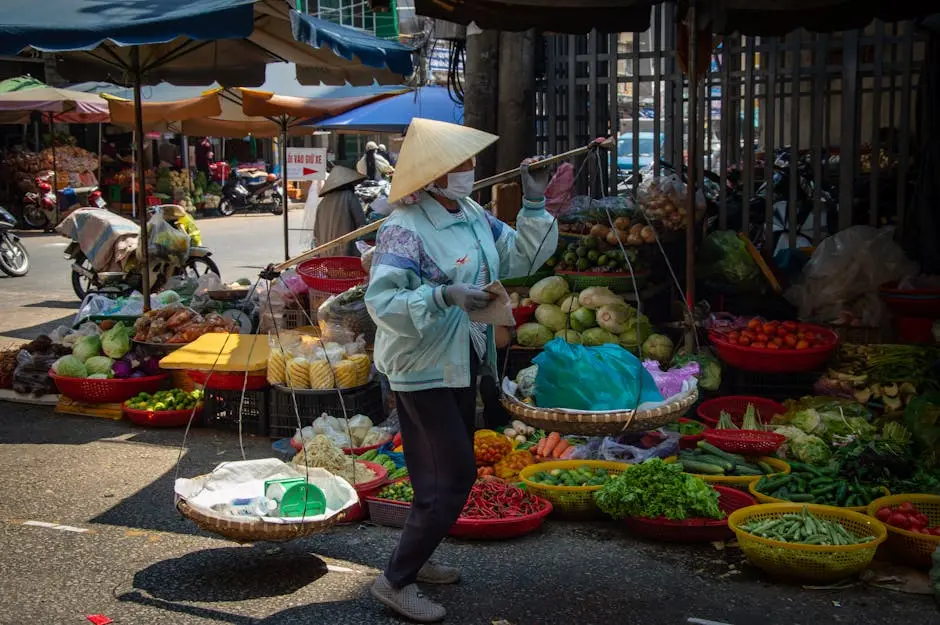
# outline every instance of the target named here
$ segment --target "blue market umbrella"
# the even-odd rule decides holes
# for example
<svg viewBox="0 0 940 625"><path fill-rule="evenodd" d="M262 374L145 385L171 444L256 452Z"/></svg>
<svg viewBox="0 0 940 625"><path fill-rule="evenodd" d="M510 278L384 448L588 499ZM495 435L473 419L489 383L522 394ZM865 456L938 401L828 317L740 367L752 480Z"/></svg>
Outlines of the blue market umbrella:
<svg viewBox="0 0 940 625"><path fill-rule="evenodd" d="M411 50L396 42L384 41L346 27L330 24L294 10L283 0L47 0L40 2L19 2L5 7L0 20L0 54L15 55L27 49L56 53L60 73L73 80L98 80L109 75L112 81L134 86L138 154L143 154L143 133L141 84L165 81L177 84L203 85L216 81L225 86L258 86L265 80L264 67L270 61L296 62L300 82L400 83L412 71ZM144 266L148 268L145 198L138 194L138 209L141 221L141 243ZM149 294L149 271L143 271L143 289ZM143 161L137 158L138 179L144 180Z"/></svg>
<svg viewBox="0 0 940 625"><path fill-rule="evenodd" d="M463 106L453 101L447 89L443 87L429 86L416 90L364 105L336 116L308 123L318 129L350 133L362 132L373 133L403 133L411 122L416 117L457 124L463 124Z"/></svg>

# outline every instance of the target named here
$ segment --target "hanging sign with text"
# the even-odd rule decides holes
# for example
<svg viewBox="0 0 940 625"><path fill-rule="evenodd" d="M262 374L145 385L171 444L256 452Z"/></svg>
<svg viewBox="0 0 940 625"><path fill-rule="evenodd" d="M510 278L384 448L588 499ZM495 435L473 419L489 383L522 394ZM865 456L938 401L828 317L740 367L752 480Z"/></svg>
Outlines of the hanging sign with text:
<svg viewBox="0 0 940 625"><path fill-rule="evenodd" d="M325 180L327 175L326 166L327 161L326 154L326 148L289 148L287 150L287 174L288 180L299 181L308 181Z"/></svg>

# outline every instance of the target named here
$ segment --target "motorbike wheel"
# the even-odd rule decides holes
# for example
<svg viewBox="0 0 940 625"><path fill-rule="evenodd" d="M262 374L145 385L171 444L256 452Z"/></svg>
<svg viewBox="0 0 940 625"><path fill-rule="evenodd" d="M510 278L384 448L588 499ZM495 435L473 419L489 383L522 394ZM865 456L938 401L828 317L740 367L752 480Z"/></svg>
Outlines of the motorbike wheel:
<svg viewBox="0 0 940 625"><path fill-rule="evenodd" d="M190 257L182 269L180 270L179 275L196 279L211 272L220 277L220 272L216 264L209 257Z"/></svg>
<svg viewBox="0 0 940 625"><path fill-rule="evenodd" d="M50 222L38 205L28 205L24 208L23 215L23 220L28 227L32 229L45 229Z"/></svg>
<svg viewBox="0 0 940 625"><path fill-rule="evenodd" d="M236 209L230 200L226 199L222 199L218 207L219 212L224 216L229 216L233 215L236 211Z"/></svg>
<svg viewBox="0 0 940 625"><path fill-rule="evenodd" d="M278 193L274 193L271 197L274 202L274 206L272 209L272 213L275 215L283 215L283 196Z"/></svg>
<svg viewBox="0 0 940 625"><path fill-rule="evenodd" d="M0 270L12 277L21 277L26 275L29 269L30 262L28 254L22 243L13 239L8 235L4 233L0 239Z"/></svg>
<svg viewBox="0 0 940 625"><path fill-rule="evenodd" d="M85 297L94 285L92 280L73 270L71 276L73 289L78 298L83 301ZM90 261L81 256L76 258L74 262L84 268L90 271L94 271Z"/></svg>

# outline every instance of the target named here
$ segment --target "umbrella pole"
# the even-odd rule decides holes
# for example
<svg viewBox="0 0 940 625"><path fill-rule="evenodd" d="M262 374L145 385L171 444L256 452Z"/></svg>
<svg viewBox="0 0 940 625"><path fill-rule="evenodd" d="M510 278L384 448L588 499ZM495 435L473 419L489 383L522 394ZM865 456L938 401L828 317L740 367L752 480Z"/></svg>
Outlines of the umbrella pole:
<svg viewBox="0 0 940 625"><path fill-rule="evenodd" d="M52 153L53 177L53 194L55 199L54 206L54 222L51 226L55 227L59 223L59 204L58 187L57 170L56 151L54 131L54 124L53 113L49 113L49 122L51 149Z"/></svg>
<svg viewBox="0 0 940 625"><path fill-rule="evenodd" d="M135 164L136 176L141 188L135 197L140 226L140 246L141 270L143 297L143 308L145 312L150 310L150 280L149 247L147 225L144 161L143 157L144 141L141 86L142 78L140 66L140 54L138 46L134 46L131 51L131 56L134 87L135 133L135 149L136 153Z"/></svg>
<svg viewBox="0 0 940 625"><path fill-rule="evenodd" d="M102 154L103 134L102 127L103 129L103 124L99 122L98 127L98 142L99 146L98 153L98 161L97 174L99 189L102 181Z"/></svg>
<svg viewBox="0 0 940 625"><path fill-rule="evenodd" d="M287 117L282 115L281 122L281 155L282 191L283 213L283 224L284 250L285 260L290 259L289 246L288 186L287 167L287 142L288 130Z"/></svg>
<svg viewBox="0 0 940 625"><path fill-rule="evenodd" d="M691 2L687 14L690 32L689 37L689 107L687 131L688 135L688 145L686 239L686 301L690 312L695 304L695 241L696 189L700 159L699 154L697 120L698 106L698 35L695 2ZM685 348L690 354L695 348L695 328L694 319L689 319L690 325L685 337Z"/></svg>

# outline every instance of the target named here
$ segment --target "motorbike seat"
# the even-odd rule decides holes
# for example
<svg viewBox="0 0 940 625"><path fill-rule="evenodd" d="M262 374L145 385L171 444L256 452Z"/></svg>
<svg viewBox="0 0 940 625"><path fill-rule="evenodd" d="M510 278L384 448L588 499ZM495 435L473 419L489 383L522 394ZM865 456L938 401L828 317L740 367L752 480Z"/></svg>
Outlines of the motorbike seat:
<svg viewBox="0 0 940 625"><path fill-rule="evenodd" d="M212 253L209 248L200 246L191 246L188 254L192 257L204 257L208 256Z"/></svg>
<svg viewBox="0 0 940 625"><path fill-rule="evenodd" d="M100 282L104 284L120 282L124 278L125 274L121 272L99 272L97 276Z"/></svg>

